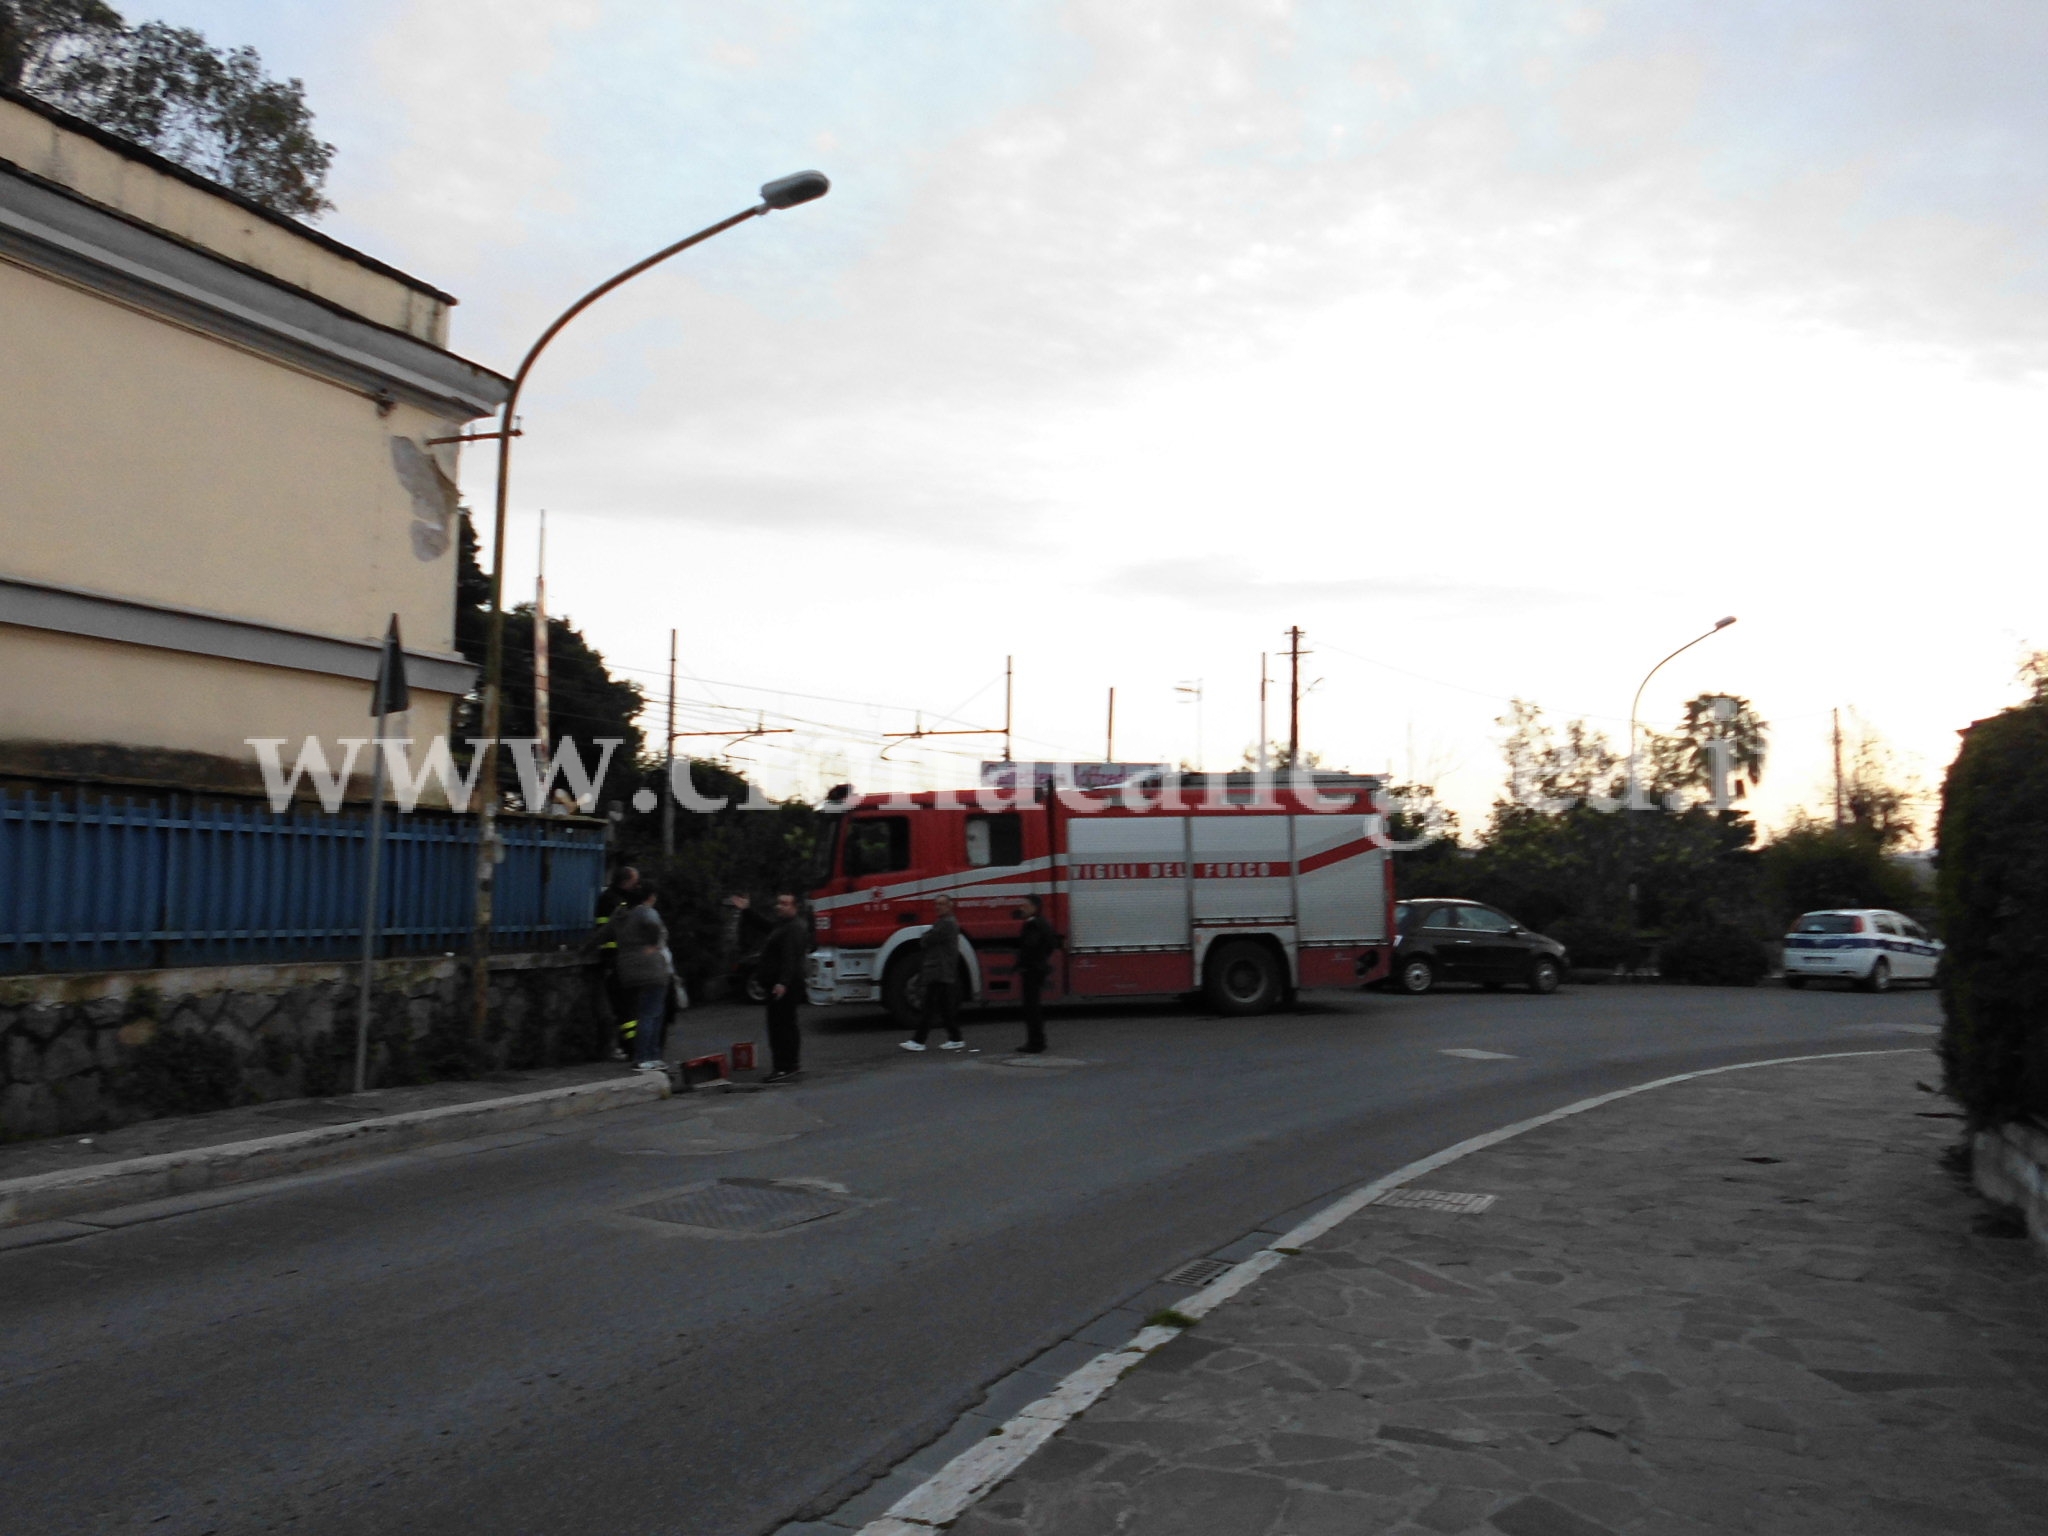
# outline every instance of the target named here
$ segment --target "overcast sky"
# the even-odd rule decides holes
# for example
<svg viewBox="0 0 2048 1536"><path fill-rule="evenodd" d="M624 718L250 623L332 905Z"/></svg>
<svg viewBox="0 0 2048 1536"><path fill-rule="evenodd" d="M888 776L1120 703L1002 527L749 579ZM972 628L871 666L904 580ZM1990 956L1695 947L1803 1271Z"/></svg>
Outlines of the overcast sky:
<svg viewBox="0 0 2048 1536"><path fill-rule="evenodd" d="M2021 647L2044 646L2041 415L2048 332L2048 18L2038 0L1612 0L777 3L160 0L128 7L257 47L274 73L300 76L337 157L326 231L458 294L455 349L505 372L557 309L611 271L750 202L761 180L814 165L835 181L825 201L745 225L611 297L563 336L533 377L515 471L511 591L530 590L536 508L550 509L550 596L615 664L659 693L671 626L680 631L686 730L764 717L799 730L739 748L776 791L886 782L879 732L1001 722L1004 656L1016 655L1019 755L1096 758L1114 685L1119 757L1193 758L1199 712L1174 685L1200 679L1206 762L1231 765L1256 734L1259 654L1306 630L1304 742L1333 764L1433 779L1474 824L1500 785L1497 717L1517 694L1625 737L1630 695L1657 658L1731 612L1741 622L1671 664L1644 695L1644 721L1664 727L1702 690L1747 695L1774 728L1758 810L1768 824L1824 799L1830 709L1853 710L1935 785L1961 725L2014 699ZM966 737L897 748L899 782L967 782L984 744ZM464 491L488 508L490 462L472 454ZM1275 655L1274 735L1284 734L1284 666Z"/></svg>

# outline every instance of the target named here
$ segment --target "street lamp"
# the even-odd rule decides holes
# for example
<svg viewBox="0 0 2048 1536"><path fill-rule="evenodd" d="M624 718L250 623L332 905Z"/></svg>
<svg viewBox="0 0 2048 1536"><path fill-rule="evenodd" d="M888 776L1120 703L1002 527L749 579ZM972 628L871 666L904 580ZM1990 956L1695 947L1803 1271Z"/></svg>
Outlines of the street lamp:
<svg viewBox="0 0 2048 1536"><path fill-rule="evenodd" d="M1734 615L1717 620L1710 630L1687 642L1659 661L1645 677L1637 689L1631 704L1628 765L1628 804L1630 809L1637 808L1638 793L1636 741L1638 732L1637 717L1641 698L1648 684L1662 667L1677 656L1738 621Z"/></svg>
<svg viewBox="0 0 2048 1536"><path fill-rule="evenodd" d="M1734 615L1717 620L1712 627L1667 655L1652 667L1639 686L1632 701L1629 727L1626 813L1641 808L1638 776L1636 743L1638 730L1637 720L1641 697L1650 682L1661 668L1682 653L1738 621ZM1627 834L1624 840L1626 865L1625 871L1629 943L1633 951L1636 931L1636 890L1634 872L1634 821L1627 821ZM1630 966L1633 970L1634 958L1631 952Z"/></svg>
<svg viewBox="0 0 2048 1536"><path fill-rule="evenodd" d="M573 319L606 294L671 257L745 221L820 198L830 190L828 178L811 169L773 180L760 187L760 203L668 246L619 273L583 295L551 323L525 355L514 374L497 432L475 435L499 441L495 505L487 653L481 696L484 757L478 780L483 799L480 807L472 943L473 981L473 1034L481 1041L488 1020L488 968L495 869L499 852L496 835L498 739L502 725L503 638L502 580L506 535L510 460L519 397L532 366L549 343Z"/></svg>

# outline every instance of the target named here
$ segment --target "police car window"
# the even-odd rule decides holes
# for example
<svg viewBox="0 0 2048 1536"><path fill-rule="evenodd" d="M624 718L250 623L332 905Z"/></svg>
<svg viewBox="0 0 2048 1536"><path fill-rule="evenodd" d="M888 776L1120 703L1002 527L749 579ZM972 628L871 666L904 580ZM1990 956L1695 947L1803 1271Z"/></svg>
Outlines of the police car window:
<svg viewBox="0 0 2048 1536"><path fill-rule="evenodd" d="M1842 934L1859 932L1863 929L1862 919L1853 914L1833 913L1812 913L1800 917L1794 925L1793 932L1801 934Z"/></svg>
<svg viewBox="0 0 2048 1536"><path fill-rule="evenodd" d="M968 864L974 867L1009 866L1023 863L1022 818L1017 812L969 816L966 828L966 851Z"/></svg>
<svg viewBox="0 0 2048 1536"><path fill-rule="evenodd" d="M1883 934L1899 936L1901 931L1896 920L1886 914L1880 914L1875 917L1876 930Z"/></svg>
<svg viewBox="0 0 2048 1536"><path fill-rule="evenodd" d="M1474 907L1464 909L1461 921L1461 927L1482 931L1504 933L1511 931L1514 925L1508 918L1489 909Z"/></svg>
<svg viewBox="0 0 2048 1536"><path fill-rule="evenodd" d="M899 872L910 868L910 826L907 817L887 817L857 820L848 824L844 836L846 875L856 877Z"/></svg>
<svg viewBox="0 0 2048 1536"><path fill-rule="evenodd" d="M1425 929L1452 929L1459 926L1459 909L1454 907L1439 907L1431 911L1426 917L1423 924Z"/></svg>

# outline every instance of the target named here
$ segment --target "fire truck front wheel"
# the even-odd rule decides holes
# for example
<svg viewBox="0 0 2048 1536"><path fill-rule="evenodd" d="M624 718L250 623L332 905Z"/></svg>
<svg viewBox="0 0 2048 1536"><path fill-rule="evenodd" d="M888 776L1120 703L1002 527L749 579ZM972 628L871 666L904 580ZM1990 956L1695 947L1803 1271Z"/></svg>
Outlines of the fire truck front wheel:
<svg viewBox="0 0 2048 1536"><path fill-rule="evenodd" d="M1240 939L1217 946L1211 953L1206 964L1205 995L1211 1009L1223 1015L1245 1015L1268 1012L1280 1006L1286 994L1286 978L1280 958L1269 945Z"/></svg>

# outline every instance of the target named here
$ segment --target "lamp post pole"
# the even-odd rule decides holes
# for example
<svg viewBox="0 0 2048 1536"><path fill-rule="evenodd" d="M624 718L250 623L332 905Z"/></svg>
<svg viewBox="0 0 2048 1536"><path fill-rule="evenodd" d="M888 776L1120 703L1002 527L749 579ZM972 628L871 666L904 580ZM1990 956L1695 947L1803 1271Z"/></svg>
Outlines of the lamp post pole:
<svg viewBox="0 0 2048 1536"><path fill-rule="evenodd" d="M1738 621L1734 615L1719 620L1709 629L1665 656L1645 676L1632 699L1629 727L1627 768L1627 795L1623 809L1627 817L1624 856L1624 876L1631 971L1634 966L1634 948L1636 940L1637 897L1634 864L1635 825L1631 814L1639 808L1640 790L1637 762L1638 715L1641 698L1649 683L1666 664L1687 650Z"/></svg>
<svg viewBox="0 0 2048 1536"><path fill-rule="evenodd" d="M501 727L504 644L503 576L512 439L516 434L517 404L530 370L544 349L570 322L599 299L650 268L745 221L822 197L831 185L821 173L806 170L763 185L760 203L672 244L620 272L583 295L548 326L520 361L501 411L495 497L486 666L481 690L483 758L477 781L480 800L472 941L472 1035L481 1043L488 1023L488 965L493 915L494 878L500 850L496 832L498 751Z"/></svg>

